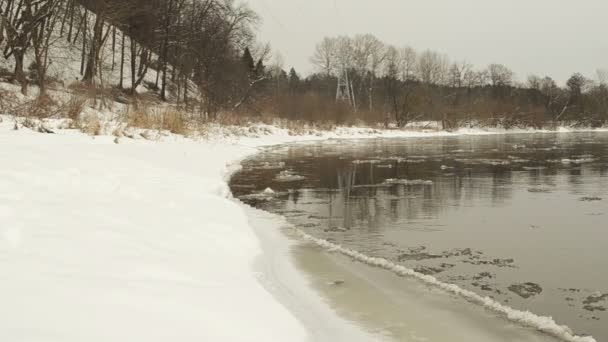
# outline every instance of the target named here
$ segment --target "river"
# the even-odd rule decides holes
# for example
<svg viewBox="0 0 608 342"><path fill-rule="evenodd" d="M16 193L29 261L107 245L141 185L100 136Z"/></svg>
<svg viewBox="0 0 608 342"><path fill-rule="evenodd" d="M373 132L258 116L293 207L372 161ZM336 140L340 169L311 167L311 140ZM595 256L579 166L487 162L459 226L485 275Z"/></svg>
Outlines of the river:
<svg viewBox="0 0 608 342"><path fill-rule="evenodd" d="M243 163L243 169L232 177L231 188L236 197L253 206L285 217L300 230L312 236L373 257L382 258L445 282L490 298L508 307L550 317L570 327L578 335L592 335L599 341L608 341L608 222L608 133L568 133L564 134L525 134L404 139L344 140L288 145L270 148ZM319 275L328 270L319 261L321 250L303 247L295 252L301 267ZM383 322L413 319L402 313L379 315L370 303L367 307L367 315ZM360 277L376 272L336 260ZM398 287L405 279L396 277L384 280L381 287ZM342 310L366 314L366 305L353 308L343 299ZM338 287L346 283L345 279L337 279L329 285ZM373 288L363 289L373 300ZM395 325L386 333L397 335Z"/></svg>

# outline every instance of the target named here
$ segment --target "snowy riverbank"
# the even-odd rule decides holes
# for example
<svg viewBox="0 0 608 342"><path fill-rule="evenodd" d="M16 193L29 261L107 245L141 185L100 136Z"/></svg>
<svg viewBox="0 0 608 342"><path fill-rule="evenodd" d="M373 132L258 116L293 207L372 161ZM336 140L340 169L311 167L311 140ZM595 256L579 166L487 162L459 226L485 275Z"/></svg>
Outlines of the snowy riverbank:
<svg viewBox="0 0 608 342"><path fill-rule="evenodd" d="M121 139L117 145L114 137L102 136L93 138L73 130L56 130L56 134L41 134L26 128L14 130L12 118L4 116L0 128L0 266L3 275L0 284L0 339L14 341L168 341L309 341L309 333L299 321L262 286L260 275L254 264L263 251L241 206L232 200L226 181L233 163L256 152L255 145L278 143L294 139L286 134L275 134L266 139L244 139L243 143L205 142L169 136L159 142L142 139ZM339 326L328 328L340 331Z"/></svg>
<svg viewBox="0 0 608 342"><path fill-rule="evenodd" d="M304 279L288 261L268 267L270 260L277 256L271 239L260 242L250 224L245 208L232 200L226 181L238 161L255 153L258 147L288 142L334 138L429 136L459 134L492 134L500 132L463 131L458 133L387 131L342 128L334 132L295 137L280 129L265 127L262 134L239 137L212 132L208 140L200 141L167 135L156 141L99 136L94 138L73 130L56 129L56 134L41 134L25 128L13 131L13 119L3 116L0 125L0 266L2 273L0 283L0 339L14 341L168 341L251 341L368 340L372 338L334 315L307 286L288 287ZM274 291L291 292L289 303L277 301ZM281 284L276 283L283 276L294 277Z"/></svg>

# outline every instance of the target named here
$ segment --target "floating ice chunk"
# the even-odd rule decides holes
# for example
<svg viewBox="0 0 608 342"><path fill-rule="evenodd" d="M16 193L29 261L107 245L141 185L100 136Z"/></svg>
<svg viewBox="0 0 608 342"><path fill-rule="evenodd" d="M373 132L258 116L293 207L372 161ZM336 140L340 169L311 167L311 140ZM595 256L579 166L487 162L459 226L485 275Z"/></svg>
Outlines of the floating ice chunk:
<svg viewBox="0 0 608 342"><path fill-rule="evenodd" d="M298 175L295 174L290 171L282 171L275 177L275 181L282 182L291 182L300 181L305 179L305 177Z"/></svg>
<svg viewBox="0 0 608 342"><path fill-rule="evenodd" d="M511 163L510 161L504 160L489 160L484 162L490 165L497 166L506 165L510 165Z"/></svg>
<svg viewBox="0 0 608 342"><path fill-rule="evenodd" d="M530 188L529 187L528 192L533 193L548 193L552 192L552 189L544 187L539 187L537 188Z"/></svg>
<svg viewBox="0 0 608 342"><path fill-rule="evenodd" d="M520 158L522 157L515 156L511 156L512 155L508 156L508 158L511 162L516 163L525 163L530 161L531 160Z"/></svg>
<svg viewBox="0 0 608 342"><path fill-rule="evenodd" d="M427 180L417 180L397 179L386 179L383 184L390 185L433 185L433 181Z"/></svg>
<svg viewBox="0 0 608 342"><path fill-rule="evenodd" d="M266 162L256 166L251 167L254 169L259 169L268 170L281 169L285 168L285 163L283 162L276 162L274 163Z"/></svg>
<svg viewBox="0 0 608 342"><path fill-rule="evenodd" d="M266 188L265 190L247 195L239 196L239 199L244 200L270 201L272 199L288 195L288 192L277 192L270 188Z"/></svg>
<svg viewBox="0 0 608 342"><path fill-rule="evenodd" d="M602 198L598 197L584 197L580 198L580 201L587 202L593 202L602 201Z"/></svg>
<svg viewBox="0 0 608 342"><path fill-rule="evenodd" d="M356 164L377 164L381 162L380 160L355 160L351 163Z"/></svg>
<svg viewBox="0 0 608 342"><path fill-rule="evenodd" d="M595 159L590 157L585 157L581 158L576 158L572 159L566 158L562 159L561 162L563 164L580 164L587 163L595 161Z"/></svg>

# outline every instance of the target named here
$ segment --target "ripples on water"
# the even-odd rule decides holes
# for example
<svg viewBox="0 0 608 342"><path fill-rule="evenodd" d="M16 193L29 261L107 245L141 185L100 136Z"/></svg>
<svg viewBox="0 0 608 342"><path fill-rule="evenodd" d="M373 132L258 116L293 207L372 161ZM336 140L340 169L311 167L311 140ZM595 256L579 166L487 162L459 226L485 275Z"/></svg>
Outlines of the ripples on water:
<svg viewBox="0 0 608 342"><path fill-rule="evenodd" d="M357 141L336 141L271 149L244 163L244 169L230 181L234 194L253 206L286 216L293 224L310 234L369 255L388 259L437 278L491 297L515 308L553 317L570 326L579 334L591 334L599 341L608 340L608 199L608 133L516 135Z"/></svg>

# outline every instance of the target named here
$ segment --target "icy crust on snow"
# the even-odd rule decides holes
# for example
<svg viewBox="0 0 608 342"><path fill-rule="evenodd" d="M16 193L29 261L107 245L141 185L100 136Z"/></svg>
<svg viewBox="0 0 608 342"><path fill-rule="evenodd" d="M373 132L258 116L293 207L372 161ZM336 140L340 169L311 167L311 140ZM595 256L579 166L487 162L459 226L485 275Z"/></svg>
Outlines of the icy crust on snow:
<svg viewBox="0 0 608 342"><path fill-rule="evenodd" d="M293 227L296 233L305 239L312 242L318 246L331 252L341 254L363 263L390 271L400 276L404 276L414 278L424 283L435 287L450 293L460 296L473 303L484 307L507 318L508 320L526 327L533 328L567 342L597 342L592 336L576 336L568 326L557 324L553 318L537 315L528 311L521 311L502 304L488 297L484 297L474 292L463 289L456 285L442 282L432 276L422 274L411 269L382 258L371 257L354 250L346 248L323 239L316 238L308 234L303 231Z"/></svg>

